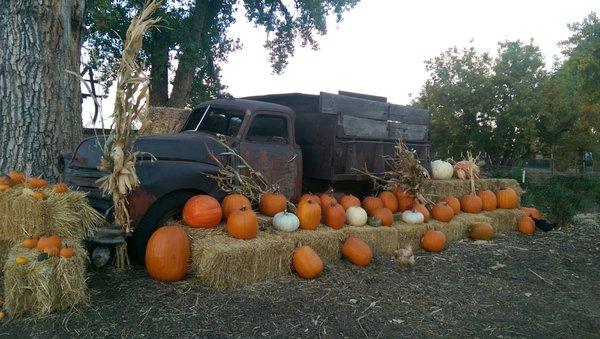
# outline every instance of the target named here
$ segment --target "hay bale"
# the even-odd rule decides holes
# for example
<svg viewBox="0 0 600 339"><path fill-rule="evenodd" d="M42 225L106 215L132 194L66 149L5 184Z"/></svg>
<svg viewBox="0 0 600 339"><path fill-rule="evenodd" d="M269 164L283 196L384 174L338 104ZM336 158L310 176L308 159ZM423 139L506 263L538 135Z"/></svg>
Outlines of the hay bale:
<svg viewBox="0 0 600 339"><path fill-rule="evenodd" d="M341 230L336 230L320 224L316 230L304 230L300 229L296 231L288 233L284 232L277 232L283 237L292 241L295 248L301 245L308 245L318 254L325 263L333 263L341 258L341 245L346 236Z"/></svg>
<svg viewBox="0 0 600 339"><path fill-rule="evenodd" d="M93 234L95 229L103 223L104 219L89 203L85 193L80 191L70 190L66 192L57 194L49 193L46 202L48 209L48 230L49 234L57 234L63 237L75 239L83 239Z"/></svg>
<svg viewBox="0 0 600 339"><path fill-rule="evenodd" d="M168 107L149 107L147 117L143 122L141 127L139 133L143 135L176 133L180 131L184 124L191 110Z"/></svg>
<svg viewBox="0 0 600 339"><path fill-rule="evenodd" d="M421 190L425 195L433 197L433 200L436 201L446 196L453 195L451 196L460 197L470 193L470 184L469 180L451 179L449 180L426 180L422 185ZM487 190L495 191L509 187L515 189L519 197L522 195L523 191L516 180L512 179L477 179L475 181L476 191Z"/></svg>
<svg viewBox="0 0 600 339"><path fill-rule="evenodd" d="M0 213L3 217L0 223L0 239L11 240L20 239L27 236L38 236L45 233L48 228L48 204L47 200L39 201L34 200L30 194L31 190L27 189L22 185L18 185L3 193L0 199Z"/></svg>
<svg viewBox="0 0 600 339"><path fill-rule="evenodd" d="M6 259L10 250L13 246L13 241L4 239L0 239L0 267L3 267L6 261Z"/></svg>
<svg viewBox="0 0 600 339"><path fill-rule="evenodd" d="M369 245L375 255L382 254L387 254L391 253L398 248L398 244L399 232L398 228L385 226L379 227L364 226L362 227L348 226L341 229L345 237L352 236L359 238Z"/></svg>
<svg viewBox="0 0 600 339"><path fill-rule="evenodd" d="M405 247L409 246L413 248L413 250L418 250L420 247L420 240L423 234L427 231L428 227L427 224L409 224L402 222L394 222L392 227L398 230L398 238L397 236L398 247Z"/></svg>
<svg viewBox="0 0 600 339"><path fill-rule="evenodd" d="M455 241L463 239L469 237L470 229L470 225L475 222L484 222L491 223L492 219L482 214L459 213L449 222L430 221L430 223L435 230L442 231L446 236L447 241Z"/></svg>
<svg viewBox="0 0 600 339"><path fill-rule="evenodd" d="M80 303L87 301L86 269L87 255L84 249L77 244L73 243L76 255L69 259L54 257L41 261L37 259L39 252L34 249L27 249L18 245L12 246L4 266L4 284L5 302L4 306L13 318L28 313L38 316L50 314L54 311L71 307ZM28 259L28 264L18 265L15 260L22 255Z"/></svg>
<svg viewBox="0 0 600 339"><path fill-rule="evenodd" d="M498 209L493 211L487 212L482 212L482 214L489 218L491 226L494 228L495 233L504 233L518 229L517 228L517 220L522 217L524 213L518 209Z"/></svg>

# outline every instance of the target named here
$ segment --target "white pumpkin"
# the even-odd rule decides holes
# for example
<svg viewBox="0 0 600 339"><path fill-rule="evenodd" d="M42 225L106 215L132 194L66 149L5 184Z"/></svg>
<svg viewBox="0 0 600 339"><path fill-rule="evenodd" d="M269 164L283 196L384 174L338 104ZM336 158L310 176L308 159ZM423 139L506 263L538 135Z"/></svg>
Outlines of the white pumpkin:
<svg viewBox="0 0 600 339"><path fill-rule="evenodd" d="M348 225L353 226L363 226L367 223L368 217L367 213L362 207L352 206L346 210L346 218Z"/></svg>
<svg viewBox="0 0 600 339"><path fill-rule="evenodd" d="M287 232L292 232L299 228L299 220L296 215L292 213L288 213L287 211L283 211L276 214L273 219L272 223L276 229Z"/></svg>
<svg viewBox="0 0 600 339"><path fill-rule="evenodd" d="M443 180L447 180L452 178L454 171L453 165L448 162L440 160L436 160L432 162L431 163L431 167L432 175L433 179Z"/></svg>
<svg viewBox="0 0 600 339"><path fill-rule="evenodd" d="M402 213L402 220L407 223L412 224L423 223L424 221L424 216L421 212L409 210L407 210Z"/></svg>

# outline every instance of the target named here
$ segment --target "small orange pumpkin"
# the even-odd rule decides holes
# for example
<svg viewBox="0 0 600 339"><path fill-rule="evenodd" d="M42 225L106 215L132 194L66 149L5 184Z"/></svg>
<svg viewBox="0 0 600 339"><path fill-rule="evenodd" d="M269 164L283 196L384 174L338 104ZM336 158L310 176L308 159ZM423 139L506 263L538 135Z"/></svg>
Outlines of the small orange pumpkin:
<svg viewBox="0 0 600 339"><path fill-rule="evenodd" d="M69 188L68 187L65 183L58 183L53 186L52 192L55 193L63 193L67 192Z"/></svg>
<svg viewBox="0 0 600 339"><path fill-rule="evenodd" d="M253 210L243 207L240 210L232 212L227 220L226 229L229 235L235 238L240 239L246 240L255 238L258 233L258 220L256 215Z"/></svg>
<svg viewBox="0 0 600 339"><path fill-rule="evenodd" d="M209 228L217 226L221 222L222 214L222 210L218 201L210 195L196 195L189 199L184 206L182 214L185 224L193 228Z"/></svg>
<svg viewBox="0 0 600 339"><path fill-rule="evenodd" d="M371 263L373 256L371 248L363 241L353 236L349 236L342 246L342 252L343 256L349 260L354 264L361 267L366 267Z"/></svg>
<svg viewBox="0 0 600 339"><path fill-rule="evenodd" d="M313 200L312 198L308 198L299 203L297 209L297 216L299 220L301 229L313 230L317 229L320 222L321 216L321 208L317 200Z"/></svg>
<svg viewBox="0 0 600 339"><path fill-rule="evenodd" d="M323 262L319 256L310 246L304 245L295 250L292 257L292 264L295 270L298 274L300 276L307 279L312 279L318 276L322 273L324 266Z"/></svg>
<svg viewBox="0 0 600 339"><path fill-rule="evenodd" d="M70 247L64 247L62 248L61 248L59 253L61 257L68 259L74 256L75 252L74 248Z"/></svg>
<svg viewBox="0 0 600 339"><path fill-rule="evenodd" d="M25 176L23 172L13 171L11 171L8 175L15 185L16 184L23 184L25 181Z"/></svg>
<svg viewBox="0 0 600 339"><path fill-rule="evenodd" d="M398 200L399 209L398 210L399 212L403 212L410 209L414 206L415 202L415 201L414 197L407 192L405 192L403 196L399 199Z"/></svg>
<svg viewBox="0 0 600 339"><path fill-rule="evenodd" d="M44 248L43 253L45 253L49 256L58 256L60 252L59 248L55 246L48 246Z"/></svg>
<svg viewBox="0 0 600 339"><path fill-rule="evenodd" d="M145 260L146 269L149 275L156 280L168 282L181 280L186 276L189 268L190 254L190 243L188 235L183 227L175 225L159 227L151 236L146 247Z"/></svg>
<svg viewBox="0 0 600 339"><path fill-rule="evenodd" d="M364 198L362 202L362 206L370 217L373 213L377 208L383 207L383 202L379 198L372 196L368 196Z"/></svg>
<svg viewBox="0 0 600 339"><path fill-rule="evenodd" d="M46 198L45 194L39 191L36 191L31 195L33 199L37 201L41 201L45 199Z"/></svg>
<svg viewBox="0 0 600 339"><path fill-rule="evenodd" d="M533 219L537 219L538 220L542 219L541 213L538 209L530 207L523 207L522 206L521 211L525 213L525 215Z"/></svg>
<svg viewBox="0 0 600 339"><path fill-rule="evenodd" d="M469 213L477 213L481 212L482 208L482 203L483 205L481 198L476 195L465 195L460 198L460 203L462 210L463 211Z"/></svg>
<svg viewBox="0 0 600 339"><path fill-rule="evenodd" d="M346 221L346 214L345 210L342 205L338 204L333 200L331 200L329 205L326 207L324 215L324 223L328 226L335 229L341 229Z"/></svg>
<svg viewBox="0 0 600 339"><path fill-rule="evenodd" d="M51 235L53 236L48 236L40 237L37 243L36 247L39 252L44 252L44 249L48 247L52 247L61 248L62 243L62 239L60 236L56 235Z"/></svg>
<svg viewBox="0 0 600 339"><path fill-rule="evenodd" d="M4 192L8 191L11 187L10 185L4 184L0 184L0 192Z"/></svg>
<svg viewBox="0 0 600 339"><path fill-rule="evenodd" d="M459 199L453 196L446 196L444 199L445 202L453 209L454 215L460 213L461 209L461 205Z"/></svg>
<svg viewBox="0 0 600 339"><path fill-rule="evenodd" d="M0 186L6 186L10 187L14 184L12 180L9 176L1 174L0 175Z"/></svg>
<svg viewBox="0 0 600 339"><path fill-rule="evenodd" d="M484 222L473 222L470 226L470 238L476 240L488 240L492 238L494 233L493 227L489 224Z"/></svg>
<svg viewBox="0 0 600 339"><path fill-rule="evenodd" d="M34 188L39 189L44 188L48 186L48 184L46 180L39 178L33 177L27 179L26 183L30 188Z"/></svg>
<svg viewBox="0 0 600 339"><path fill-rule="evenodd" d="M221 204L222 212L223 219L226 220L233 211L240 210L244 206L252 206L248 198L240 194L228 194L223 200Z"/></svg>
<svg viewBox="0 0 600 339"><path fill-rule="evenodd" d="M341 198L340 203L346 211L349 207L353 206L357 207L361 207L361 203L359 199L351 194L347 195L346 195Z"/></svg>
<svg viewBox="0 0 600 339"><path fill-rule="evenodd" d="M421 237L420 241L421 249L422 247L425 251L437 253L441 252L444 249L446 241L446 237L444 233L440 231L430 229Z"/></svg>
<svg viewBox="0 0 600 339"><path fill-rule="evenodd" d="M424 218L423 222L426 223L430 220L430 213L426 206L418 203L413 206L413 210L421 213L422 215L423 213Z"/></svg>
<svg viewBox="0 0 600 339"><path fill-rule="evenodd" d="M517 221L517 226L519 231L524 234L528 235L532 235L535 233L536 229L535 222L530 217L524 216Z"/></svg>
<svg viewBox="0 0 600 339"><path fill-rule="evenodd" d="M379 198L382 202L384 207L388 209L393 213L397 212L398 210L398 200L394 194L395 193L393 193L389 191L381 191L378 196Z"/></svg>
<svg viewBox="0 0 600 339"><path fill-rule="evenodd" d="M517 207L518 203L518 197L514 189L510 188L505 188L507 189L500 190L496 192L497 202L498 208L507 209L512 209Z"/></svg>
<svg viewBox="0 0 600 339"><path fill-rule="evenodd" d="M432 209L432 215L434 219L440 221L444 222L448 222L452 220L454 216L454 210L449 205L447 202L440 202L436 204L435 204Z"/></svg>
<svg viewBox="0 0 600 339"><path fill-rule="evenodd" d="M392 225L393 221L393 214L388 208L384 207L379 207L381 208L378 208L374 211L372 216L377 218L381 221L381 225L384 226L388 226Z"/></svg>
<svg viewBox="0 0 600 339"><path fill-rule="evenodd" d="M482 201L482 210L487 211L491 211L496 210L497 206L497 200L496 196L493 191L488 190L484 190L477 193L477 197L478 195Z"/></svg>
<svg viewBox="0 0 600 339"><path fill-rule="evenodd" d="M22 243L22 247L30 249L36 248L37 244L38 244L38 240L37 238L29 237L27 238L25 238Z"/></svg>
<svg viewBox="0 0 600 339"><path fill-rule="evenodd" d="M277 213L285 211L287 206L287 199L282 193L267 192L262 195L260 199L259 206L261 213L267 216L272 217Z"/></svg>

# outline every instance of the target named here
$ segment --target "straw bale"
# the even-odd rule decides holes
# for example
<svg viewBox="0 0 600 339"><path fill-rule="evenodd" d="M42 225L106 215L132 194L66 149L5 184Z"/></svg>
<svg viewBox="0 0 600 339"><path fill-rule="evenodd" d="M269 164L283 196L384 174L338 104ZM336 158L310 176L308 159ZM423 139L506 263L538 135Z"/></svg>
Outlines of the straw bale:
<svg viewBox="0 0 600 339"><path fill-rule="evenodd" d="M459 213L449 222L430 221L430 223L436 231L437 230L442 231L446 236L447 241L455 241L469 237L470 229L470 225L475 222L482 222L491 223L492 219L485 215L481 214Z"/></svg>
<svg viewBox="0 0 600 339"><path fill-rule="evenodd" d="M167 107L149 107L147 116L144 120L141 128L139 132L144 135L155 134L161 134L176 133L180 131L184 124L188 116L191 111L187 109L183 109Z"/></svg>
<svg viewBox="0 0 600 339"><path fill-rule="evenodd" d="M291 233L279 232L278 234L292 241L295 248L302 245L308 245L320 256L324 263L331 263L335 262L341 258L341 245L346 236L343 231L334 229L320 224L316 230L304 230L300 229Z"/></svg>
<svg viewBox="0 0 600 339"><path fill-rule="evenodd" d="M12 240L0 239L0 267L3 267L6 261L6 257L7 257L9 252L13 245L13 241Z"/></svg>
<svg viewBox="0 0 600 339"><path fill-rule="evenodd" d="M375 255L392 253L394 250L398 249L399 228L383 226L379 227L363 226L364 227L347 226L342 229L343 234L347 237L352 236L359 238L369 245Z"/></svg>
<svg viewBox="0 0 600 339"><path fill-rule="evenodd" d="M392 227L398 230L398 248L403 247L411 246L415 250L420 249L420 239L425 232L426 232L428 228L427 224L422 223L420 224L410 224L403 222L394 222Z"/></svg>
<svg viewBox="0 0 600 339"><path fill-rule="evenodd" d="M491 219L490 224L494 229L495 233L504 233L518 229L517 228L517 220L522 217L524 213L518 209L498 209L493 211L487 212L482 212L482 214Z"/></svg>
<svg viewBox="0 0 600 339"><path fill-rule="evenodd" d="M432 201L437 201L446 196L452 195L450 196L460 197L471 192L469 180L452 179L448 180L426 180L421 187L421 191L424 195L432 197ZM519 197L522 195L523 191L516 180L512 179L477 179L475 182L476 191L487 190L495 191L509 187L515 189Z"/></svg>

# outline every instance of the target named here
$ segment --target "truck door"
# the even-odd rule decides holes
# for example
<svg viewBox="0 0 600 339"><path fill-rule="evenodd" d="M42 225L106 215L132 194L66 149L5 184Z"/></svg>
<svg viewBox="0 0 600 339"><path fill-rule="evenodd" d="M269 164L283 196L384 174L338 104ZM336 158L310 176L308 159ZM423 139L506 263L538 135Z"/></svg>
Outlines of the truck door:
<svg viewBox="0 0 600 339"><path fill-rule="evenodd" d="M298 199L301 192L301 152L299 146L295 142L293 126L289 116L272 112L257 112L252 115L245 134L240 141L240 154L255 170L259 171L272 183L278 184L282 193L292 200Z"/></svg>

